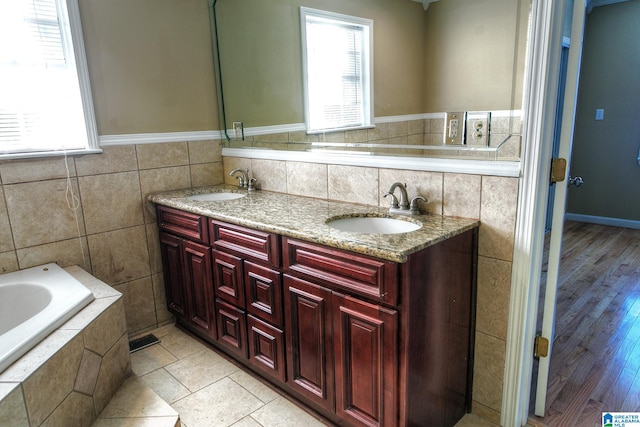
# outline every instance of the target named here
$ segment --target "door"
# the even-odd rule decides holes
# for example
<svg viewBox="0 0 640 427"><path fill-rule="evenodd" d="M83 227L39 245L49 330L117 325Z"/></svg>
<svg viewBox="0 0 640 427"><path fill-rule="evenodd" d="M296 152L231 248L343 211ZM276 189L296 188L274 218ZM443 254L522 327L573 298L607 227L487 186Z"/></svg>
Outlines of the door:
<svg viewBox="0 0 640 427"><path fill-rule="evenodd" d="M182 239L171 234L160 232L160 248L163 266L167 306L168 310L181 319L186 320L186 300L183 282L183 267L181 243Z"/></svg>
<svg viewBox="0 0 640 427"><path fill-rule="evenodd" d="M556 186L554 195L548 267L541 334L544 338L548 339L549 347L546 357L540 357L536 391L535 414L539 416L544 416L549 372L550 360L552 356L552 346L554 334L557 284L561 251L561 242L563 229L567 190L567 176L565 172L565 180ZM585 18L585 0L575 0L573 11L571 38L567 68L565 93L560 132L559 157L570 160L573 134L582 48L582 42Z"/></svg>
<svg viewBox="0 0 640 427"><path fill-rule="evenodd" d="M370 304L341 294L333 293L333 320L336 388L336 412L341 419L347 420L355 426L371 427L382 426L393 426L397 424L397 407L396 403L398 354L397 345L398 315L397 311Z"/></svg>
<svg viewBox="0 0 640 427"><path fill-rule="evenodd" d="M287 353L287 383L290 388L331 411L334 411L334 382L331 313L332 292L328 289L302 280L285 275L284 279L285 289L285 307L289 307L289 312L285 319L286 323Z"/></svg>
<svg viewBox="0 0 640 427"><path fill-rule="evenodd" d="M184 256L184 282L186 285L188 301L188 311L190 324L214 338L216 333L214 324L215 322L213 302L213 288L211 272L211 249L204 245L186 240L183 240Z"/></svg>

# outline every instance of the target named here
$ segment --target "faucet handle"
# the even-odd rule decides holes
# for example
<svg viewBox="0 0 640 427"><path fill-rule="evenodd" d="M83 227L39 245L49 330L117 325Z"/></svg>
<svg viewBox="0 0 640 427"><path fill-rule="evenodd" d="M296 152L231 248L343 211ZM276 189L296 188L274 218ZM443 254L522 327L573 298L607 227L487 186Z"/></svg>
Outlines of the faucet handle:
<svg viewBox="0 0 640 427"><path fill-rule="evenodd" d="M252 178L248 180L247 188L248 192L252 192L256 191L256 183L257 181L255 177Z"/></svg>
<svg viewBox="0 0 640 427"><path fill-rule="evenodd" d="M384 197L391 196L391 208L395 209L399 208L399 203L397 197L392 193L388 192L384 194Z"/></svg>
<svg viewBox="0 0 640 427"><path fill-rule="evenodd" d="M425 197L421 196L417 196L413 198L410 203L410 210L413 214L415 212L419 213L419 205L418 201L421 200L425 202L426 204L427 200Z"/></svg>

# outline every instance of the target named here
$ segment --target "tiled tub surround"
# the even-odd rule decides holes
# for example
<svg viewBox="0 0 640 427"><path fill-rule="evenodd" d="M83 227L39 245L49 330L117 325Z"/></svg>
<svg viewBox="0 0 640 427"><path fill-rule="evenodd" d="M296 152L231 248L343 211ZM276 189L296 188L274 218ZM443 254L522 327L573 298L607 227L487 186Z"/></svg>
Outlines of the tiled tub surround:
<svg viewBox="0 0 640 427"><path fill-rule="evenodd" d="M250 136L246 136L242 139L232 139L227 146L231 148L265 148L301 151L317 148L328 150L371 151L377 154L414 155L429 157L452 157L499 160L517 160L521 153L521 120L519 116L511 117L497 116L491 118L491 136L489 146L495 151L479 151L471 144L465 147L453 146L443 146L444 126L444 112L441 118L430 118L414 120L401 120L375 124L375 128L308 134L304 131L283 132ZM426 149L420 149L401 147L406 145L419 146L430 146ZM390 148L384 147L376 148L375 145L390 145L399 147ZM375 147L358 147L357 144L373 144ZM346 147L339 146L344 143L353 145ZM323 143L320 145L312 145L315 143Z"/></svg>
<svg viewBox="0 0 640 427"><path fill-rule="evenodd" d="M105 407L123 382L132 372L122 294L77 266L64 269L94 293L95 300L43 340L30 351L0 374L0 425L5 426L89 426Z"/></svg>
<svg viewBox="0 0 640 427"><path fill-rule="evenodd" d="M149 200L155 203L223 221L285 236L325 245L395 262L405 262L410 254L479 226L479 221L472 219L446 217L438 215L420 215L409 217L388 214L388 208L330 201L264 191L250 193L242 198L226 201L199 201L189 200L187 196L212 192L238 191L233 187L226 185L216 186L149 195ZM345 232L331 228L326 222L330 219L351 216L386 216L410 221L422 225L420 229L408 233L381 235Z"/></svg>
<svg viewBox="0 0 640 427"><path fill-rule="evenodd" d="M155 216L147 211L145 198L148 193L223 183L221 148L220 141L200 141L103 147L104 153L67 157L71 186L78 198L79 206L75 212L69 208L66 198L67 174L64 158L45 158L34 160L15 160L0 162L0 274L54 262L64 267L78 265L123 294L123 302L127 320L127 329L130 334L140 333L173 321L165 306L161 261L159 257Z"/></svg>

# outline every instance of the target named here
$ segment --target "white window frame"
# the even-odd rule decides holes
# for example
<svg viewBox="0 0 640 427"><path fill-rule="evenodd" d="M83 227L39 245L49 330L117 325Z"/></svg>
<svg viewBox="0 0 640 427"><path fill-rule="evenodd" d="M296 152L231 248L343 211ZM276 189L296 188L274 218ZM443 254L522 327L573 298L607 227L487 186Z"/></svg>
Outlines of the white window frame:
<svg viewBox="0 0 640 427"><path fill-rule="evenodd" d="M373 20L310 8L300 7L301 25L301 34L304 98L305 124L309 134L344 130L374 128L373 111ZM311 117L312 112L309 84L309 66L307 46L307 18L318 21L360 27L363 32L362 61L361 65L362 69L362 123L355 125L348 125L336 127L321 127L314 125L315 121Z"/></svg>
<svg viewBox="0 0 640 427"><path fill-rule="evenodd" d="M49 149L37 150L22 150L18 149L4 150L0 146L0 159L29 158L77 154L98 153L103 152L100 148L90 82L79 9L78 0L55 0L60 26L61 35L65 46L72 50L72 58L74 62L82 107L84 126L86 130L86 141L82 141L85 146L81 148L65 149L61 147L53 147Z"/></svg>

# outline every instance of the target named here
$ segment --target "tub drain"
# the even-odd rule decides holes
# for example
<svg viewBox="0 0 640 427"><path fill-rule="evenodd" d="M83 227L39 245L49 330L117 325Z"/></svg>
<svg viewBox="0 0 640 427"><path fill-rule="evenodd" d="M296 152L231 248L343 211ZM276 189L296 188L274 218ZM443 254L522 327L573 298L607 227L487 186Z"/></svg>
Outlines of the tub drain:
<svg viewBox="0 0 640 427"><path fill-rule="evenodd" d="M142 337L129 341L129 346L131 354L132 353L160 342L160 340L152 334L149 334Z"/></svg>

